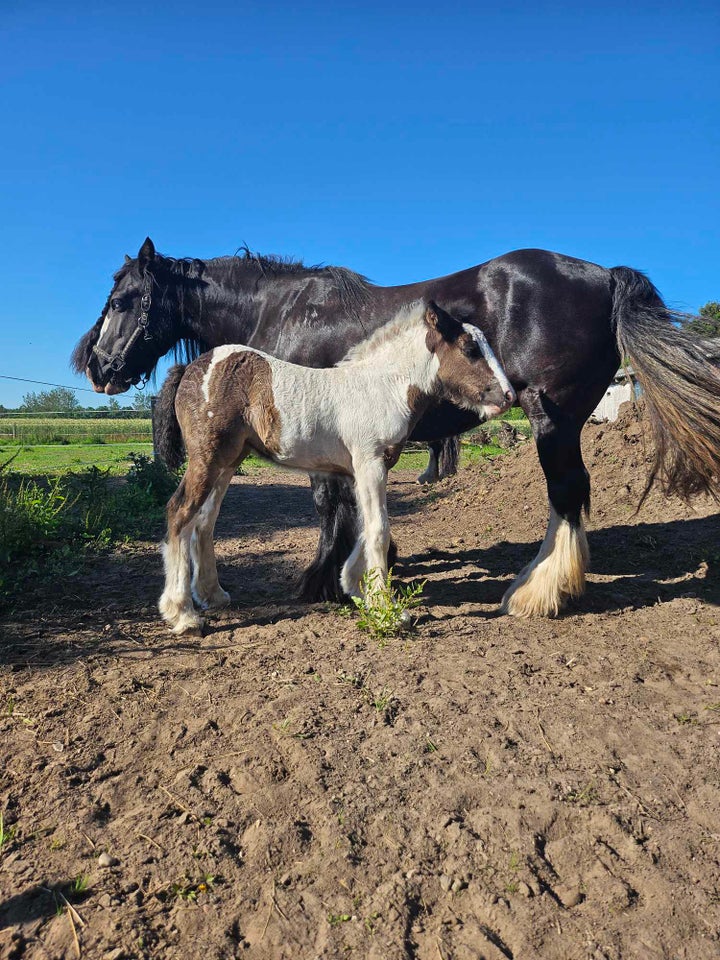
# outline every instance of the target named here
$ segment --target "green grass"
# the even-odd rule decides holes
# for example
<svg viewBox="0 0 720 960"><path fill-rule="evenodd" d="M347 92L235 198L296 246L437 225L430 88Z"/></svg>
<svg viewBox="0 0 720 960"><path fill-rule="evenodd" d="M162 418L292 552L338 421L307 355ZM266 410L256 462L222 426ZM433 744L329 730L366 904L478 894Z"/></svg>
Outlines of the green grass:
<svg viewBox="0 0 720 960"><path fill-rule="evenodd" d="M21 445L59 443L105 443L150 442L152 435L151 419L147 418L63 418L26 416L28 417L0 417L0 445Z"/></svg>
<svg viewBox="0 0 720 960"><path fill-rule="evenodd" d="M152 443L118 443L89 445L78 444L68 445L37 445L20 447L8 445L0 445L0 463L8 460L16 453L18 454L8 467L8 472L30 476L52 476L71 471L78 471L94 466L109 470L114 475L125 475L130 467L127 457L130 452L152 456Z"/></svg>
<svg viewBox="0 0 720 960"><path fill-rule="evenodd" d="M177 485L178 478L147 456L134 453L132 463L126 462L123 468L128 477L123 481L112 478L109 471L94 466L84 470L48 475L31 476L10 472L8 460L0 461L0 605L11 602L18 589L23 590L28 578L45 581L60 576L71 576L78 572L89 554L105 549L122 538L147 537L149 531L162 523L165 503Z"/></svg>

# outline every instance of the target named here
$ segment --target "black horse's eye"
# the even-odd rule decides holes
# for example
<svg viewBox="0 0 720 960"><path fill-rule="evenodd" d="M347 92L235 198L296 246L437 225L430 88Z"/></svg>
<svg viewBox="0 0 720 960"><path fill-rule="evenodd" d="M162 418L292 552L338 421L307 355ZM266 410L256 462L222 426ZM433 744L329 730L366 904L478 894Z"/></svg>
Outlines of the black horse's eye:
<svg viewBox="0 0 720 960"><path fill-rule="evenodd" d="M117 311L121 310L122 306L122 300L118 299L112 299L111 302L111 306L113 310L117 310Z"/></svg>

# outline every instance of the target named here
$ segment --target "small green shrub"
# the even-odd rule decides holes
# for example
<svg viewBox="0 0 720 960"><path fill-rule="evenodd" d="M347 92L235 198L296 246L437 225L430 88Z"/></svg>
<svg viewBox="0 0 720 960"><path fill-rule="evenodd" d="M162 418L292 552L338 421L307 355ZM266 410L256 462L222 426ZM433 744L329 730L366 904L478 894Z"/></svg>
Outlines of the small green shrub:
<svg viewBox="0 0 720 960"><path fill-rule="evenodd" d="M156 460L144 454L128 453L128 459L132 464L127 476L128 484L136 486L151 496L156 503L164 505L174 492L178 484L178 474L171 471L160 460Z"/></svg>
<svg viewBox="0 0 720 960"><path fill-rule="evenodd" d="M126 482L112 477L109 471L94 467L57 477L30 479L3 472L11 461L0 464L0 601L8 601L17 585L24 584L31 577L47 578L74 575L82 566L87 552L106 549L122 537L144 536L163 520L165 503L177 485L177 476L145 455L130 454L131 466Z"/></svg>
<svg viewBox="0 0 720 960"><path fill-rule="evenodd" d="M408 585L400 585L395 590L392 585L392 570L383 578L378 569L366 572L361 581L362 598L353 597L352 601L359 614L357 622L358 628L371 634L383 645L391 638L409 629L412 622L409 611L422 603L422 596L426 581Z"/></svg>

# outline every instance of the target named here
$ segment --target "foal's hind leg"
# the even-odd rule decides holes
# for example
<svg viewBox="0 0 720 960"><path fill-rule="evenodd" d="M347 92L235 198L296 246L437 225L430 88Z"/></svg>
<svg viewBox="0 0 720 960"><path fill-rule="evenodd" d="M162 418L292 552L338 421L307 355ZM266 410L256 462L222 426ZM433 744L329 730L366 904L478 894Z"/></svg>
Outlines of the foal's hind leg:
<svg viewBox="0 0 720 960"><path fill-rule="evenodd" d="M578 597L584 592L589 553L581 511L589 509L590 481L582 459L580 444L581 423L565 421L560 425L546 421L537 434L538 453L547 480L550 514L546 535L537 556L520 574L505 594L502 603L502 612L521 617L557 615L568 599Z"/></svg>
<svg viewBox="0 0 720 960"><path fill-rule="evenodd" d="M210 471L203 465L195 465L191 459L182 482L168 504L168 531L167 540L162 547L165 570L165 587L159 603L161 615L171 626L173 632L179 634L200 630L204 622L194 610L191 589L191 542L198 513L210 493L217 478L217 470Z"/></svg>
<svg viewBox="0 0 720 960"><path fill-rule="evenodd" d="M201 608L209 610L222 608L229 602L230 596L221 586L218 579L213 541L214 529L218 513L235 468L231 466L220 473L210 493L198 512L196 521L190 543L190 547L193 570L192 595Z"/></svg>

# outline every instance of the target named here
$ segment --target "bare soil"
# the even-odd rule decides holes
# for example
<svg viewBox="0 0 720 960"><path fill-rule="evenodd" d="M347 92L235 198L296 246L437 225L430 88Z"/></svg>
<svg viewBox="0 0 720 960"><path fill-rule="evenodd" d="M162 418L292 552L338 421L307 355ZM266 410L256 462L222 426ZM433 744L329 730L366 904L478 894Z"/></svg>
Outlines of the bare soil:
<svg viewBox="0 0 720 960"><path fill-rule="evenodd" d="M643 426L628 412L618 424L587 427L584 446L595 493L589 536L594 564L586 596L560 619L517 621L496 613L509 579L535 554L547 520L544 487L531 442L493 463L475 464L434 488L421 488L410 473L394 473L389 490L403 577L428 578L417 630L382 647L330 605L305 606L291 600L291 581L313 553L317 532L305 478L265 471L233 482L218 526L221 579L236 599L201 638L173 639L157 620L161 570L155 542L121 549L65 582L32 592L0 626L0 804L8 837L0 853L0 955L4 958L370 958L374 960L495 960L620 958L704 960L720 956L720 580L720 521L711 501L689 508L653 493L639 515L633 515L647 470Z"/></svg>

